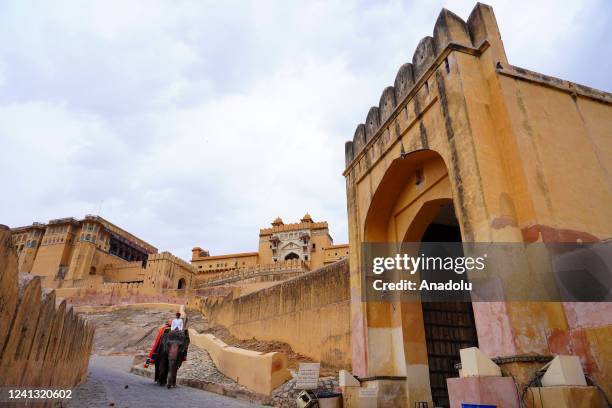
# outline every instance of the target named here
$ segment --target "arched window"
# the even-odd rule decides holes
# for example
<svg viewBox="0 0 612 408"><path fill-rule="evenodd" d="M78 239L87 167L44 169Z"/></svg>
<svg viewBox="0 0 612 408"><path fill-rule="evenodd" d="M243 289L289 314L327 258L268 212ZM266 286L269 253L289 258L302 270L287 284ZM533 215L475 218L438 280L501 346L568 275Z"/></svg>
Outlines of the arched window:
<svg viewBox="0 0 612 408"><path fill-rule="evenodd" d="M186 282L184 278L181 278L180 280L179 278L178 285L177 289L185 289L186 286Z"/></svg>
<svg viewBox="0 0 612 408"><path fill-rule="evenodd" d="M287 260L299 259L299 255L293 252L292 252L287 255L286 255L284 259Z"/></svg>

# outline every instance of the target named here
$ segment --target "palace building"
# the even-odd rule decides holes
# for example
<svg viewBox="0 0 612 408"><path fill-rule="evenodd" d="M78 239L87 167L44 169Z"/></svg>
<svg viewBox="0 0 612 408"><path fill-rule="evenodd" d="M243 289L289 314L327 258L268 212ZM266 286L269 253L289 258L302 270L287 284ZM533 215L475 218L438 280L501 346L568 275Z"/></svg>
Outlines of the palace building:
<svg viewBox="0 0 612 408"><path fill-rule="evenodd" d="M195 266L198 274L215 274L242 269L253 268L287 262L300 263L305 270L314 270L348 256L348 244L334 245L333 240L329 233L328 223L324 221L316 223L308 213L298 222L285 224L279 216L271 223L271 227L259 229L259 246L257 252L238 253L223 255L211 256L209 252L198 247L193 248L191 264Z"/></svg>
<svg viewBox="0 0 612 408"><path fill-rule="evenodd" d="M166 252L159 253L157 248L105 219L95 215L86 215L81 221L72 217L51 220L46 224L36 222L31 225L11 229L12 243L18 255L18 271L24 273L30 273L40 276L44 285L50 287L99 287L105 284L122 283L162 288L183 289L191 283L193 268L186 262Z"/></svg>

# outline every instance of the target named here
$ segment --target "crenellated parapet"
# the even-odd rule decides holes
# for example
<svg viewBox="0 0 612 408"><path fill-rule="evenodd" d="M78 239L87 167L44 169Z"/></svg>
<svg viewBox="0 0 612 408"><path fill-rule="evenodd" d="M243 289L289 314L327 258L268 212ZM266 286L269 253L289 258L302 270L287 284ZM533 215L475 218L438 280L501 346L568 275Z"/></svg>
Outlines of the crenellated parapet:
<svg viewBox="0 0 612 408"><path fill-rule="evenodd" d="M193 265L174 255L167 251L163 251L163 252L155 254L150 255L148 259L149 262L163 261L167 261L175 264L186 270L190 271L191 273L195 273L195 269Z"/></svg>
<svg viewBox="0 0 612 408"><path fill-rule="evenodd" d="M369 109L364 123L358 124L352 141L346 142L345 149L346 164L347 168L354 162L377 135L383 133L386 128L390 128L391 123L399 110L406 105L422 86L428 86L427 77L431 76L433 69L444 61L444 57L452 51L461 51L471 54L477 54L490 46L495 47L495 58L502 63L507 62L492 8L487 5L477 3L466 22L447 9L442 9L438 17L433 30L433 36L426 36L420 40L412 56L412 61L404 64L398 70L393 85L385 88L379 100L378 106L374 106ZM396 132L391 128L390 133Z"/></svg>

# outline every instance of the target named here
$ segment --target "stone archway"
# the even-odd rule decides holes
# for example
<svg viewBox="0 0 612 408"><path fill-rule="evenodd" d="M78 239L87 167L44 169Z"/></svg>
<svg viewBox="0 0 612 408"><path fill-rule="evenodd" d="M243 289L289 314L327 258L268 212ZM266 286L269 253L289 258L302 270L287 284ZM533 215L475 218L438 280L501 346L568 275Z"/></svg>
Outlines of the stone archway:
<svg viewBox="0 0 612 408"><path fill-rule="evenodd" d="M180 278L178 282L177 290L178 289L185 289L186 287L186 282L184 278Z"/></svg>
<svg viewBox="0 0 612 408"><path fill-rule="evenodd" d="M460 362L459 349L478 346L477 334L472 303L468 301L461 301L450 298L444 301L428 301L426 295L421 297L421 303L427 351L431 396L435 407L450 407L447 383L446 379L460 376L454 365ZM434 216L418 241L421 241L421 252L427 256L464 256L462 246L450 244L441 248L436 244L427 246L427 243L460 243L462 239L452 200L436 200L434 206L438 208ZM444 282L457 276L451 271L435 270L420 273L421 279ZM419 218L417 214L415 221Z"/></svg>
<svg viewBox="0 0 612 408"><path fill-rule="evenodd" d="M518 243L526 248L510 265L497 265L501 268L545 272L529 262L529 249L541 242L594 242L609 237L612 223L605 205L610 197L607 172L601 165L599 145L587 130L602 128L590 121L609 113L603 93L577 94L578 86L559 87L564 82L509 65L492 8L478 2L466 22L446 9L441 11L431 36L424 37L418 44L410 62L401 65L393 83L383 91L377 105L370 108L364 122L357 125L353 138L345 144L345 167L350 251L352 372L362 379L362 386L378 386L378 406L414 406L414 402L430 401L427 363L421 304L371 302L365 297L364 262L367 242L401 242L419 240L433 218L437 200L452 200L463 242ZM512 357L524 355L577 354L592 363L588 371L606 378L599 366L606 358L594 357L599 346L584 336L583 324L597 330L609 330L611 320L590 321L590 316L602 316L606 313L586 313L578 319L575 307L557 302L511 302L502 297L500 301L473 304L480 348L487 356ZM445 176L437 178L420 165L438 157ZM599 112L586 119L578 101L586 97ZM529 381L530 367L518 366L513 374L522 381ZM564 171L558 170L558 157L563 154L574 159L563 163ZM554 99L554 112L540 101Z"/></svg>
<svg viewBox="0 0 612 408"><path fill-rule="evenodd" d="M292 260L299 259L299 255L293 252L291 252L285 256L284 259L284 260L289 261L287 260Z"/></svg>
<svg viewBox="0 0 612 408"><path fill-rule="evenodd" d="M440 218L452 218L443 222L452 223L454 234L452 241L461 239L461 224L455 215L452 190L447 167L443 159L437 152L430 150L420 150L406 155L392 162L373 196L364 225L364 242L384 242L396 244L398 251L403 242L420 242L434 231L434 226L440 223ZM412 407L416 402L427 401L432 406L432 386L438 396L445 393L445 375L430 367L430 363L437 364L439 357L435 355L432 338L426 334L435 322L425 320L421 302L403 302L399 300L389 302L369 302L365 305L368 325L368 339L367 362L370 372L378 376L406 378L405 385L408 404ZM426 317L431 316L430 310L426 310Z"/></svg>

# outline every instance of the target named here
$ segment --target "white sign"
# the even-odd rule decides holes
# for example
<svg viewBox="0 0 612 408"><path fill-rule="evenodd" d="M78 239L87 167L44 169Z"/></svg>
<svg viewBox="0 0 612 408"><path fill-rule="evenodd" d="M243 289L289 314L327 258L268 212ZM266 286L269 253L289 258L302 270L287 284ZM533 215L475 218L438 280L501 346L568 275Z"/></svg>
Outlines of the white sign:
<svg viewBox="0 0 612 408"><path fill-rule="evenodd" d="M376 398L378 393L378 388L374 387L367 387L365 388L361 388L359 391L359 397L362 398Z"/></svg>
<svg viewBox="0 0 612 408"><path fill-rule="evenodd" d="M320 363L300 363L295 388L298 389L309 390L317 389L320 370Z"/></svg>

